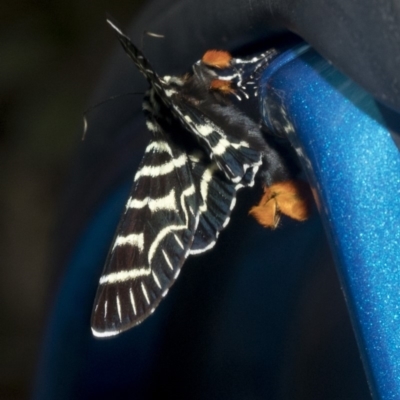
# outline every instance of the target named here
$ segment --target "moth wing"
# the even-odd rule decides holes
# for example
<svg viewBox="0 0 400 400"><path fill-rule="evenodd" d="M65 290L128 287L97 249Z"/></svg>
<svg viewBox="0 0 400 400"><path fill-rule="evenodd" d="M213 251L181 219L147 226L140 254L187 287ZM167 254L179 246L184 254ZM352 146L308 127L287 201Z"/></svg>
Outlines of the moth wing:
<svg viewBox="0 0 400 400"><path fill-rule="evenodd" d="M261 152L263 148L263 140L259 129L255 123L233 106L225 106L217 102L208 88L204 88L204 83L199 82L197 94L195 86L191 87L195 90L187 95L183 95L179 92L171 95L174 91L170 85L160 79L142 53L131 41L112 21L108 20L109 24L113 29L126 52L157 93L172 110L186 128L195 135L197 139L229 179L236 183L241 181L249 168L258 168L261 164ZM179 79L179 86L184 84L184 80Z"/></svg>
<svg viewBox="0 0 400 400"><path fill-rule="evenodd" d="M159 76L155 72L151 65L140 50L134 45L128 36L124 33L109 19L107 19L107 22L116 33L119 41L127 54L133 61L136 66L141 73L145 76L147 80L159 90L161 90L161 84Z"/></svg>
<svg viewBox="0 0 400 400"><path fill-rule="evenodd" d="M220 233L229 223L231 214L236 204L236 197L237 191L241 188L249 185L249 182L254 181L255 170L248 169L242 181L237 184L229 180L219 169L216 162L209 162L208 157L203 153L198 153L197 157L190 157L193 178L195 182L200 200L199 214L200 216L198 225L190 252L190 254L199 254L207 251L214 247Z"/></svg>
<svg viewBox="0 0 400 400"><path fill-rule="evenodd" d="M236 107L223 105L210 101L203 101L185 96L175 95L173 105L175 112L188 131L195 135L199 142L229 180L236 184L243 181L248 169L258 169L262 163L262 152L265 146L259 127L248 117L239 111ZM247 185L252 187L253 180Z"/></svg>
<svg viewBox="0 0 400 400"><path fill-rule="evenodd" d="M94 335L99 337L112 336L137 325L152 313L177 277L190 249L198 222L198 206L196 193L186 152L169 140L167 134L160 138L152 140L147 147L143 159L134 179L134 185L124 213L121 219L100 280L92 316L92 330Z"/></svg>

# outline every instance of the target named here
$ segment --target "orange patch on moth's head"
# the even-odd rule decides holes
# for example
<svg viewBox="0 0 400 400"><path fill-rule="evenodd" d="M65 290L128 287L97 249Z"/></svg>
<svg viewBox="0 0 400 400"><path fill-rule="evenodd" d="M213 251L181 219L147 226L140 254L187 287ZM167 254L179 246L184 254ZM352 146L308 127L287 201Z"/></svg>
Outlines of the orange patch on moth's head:
<svg viewBox="0 0 400 400"><path fill-rule="evenodd" d="M213 90L219 91L225 94L229 94L234 92L234 90L231 85L231 82L226 80L216 79L215 79L211 81L210 85L210 89Z"/></svg>
<svg viewBox="0 0 400 400"><path fill-rule="evenodd" d="M209 50L203 55L202 60L203 63L209 66L221 69L229 67L232 59L232 57L230 53L226 51L214 50Z"/></svg>

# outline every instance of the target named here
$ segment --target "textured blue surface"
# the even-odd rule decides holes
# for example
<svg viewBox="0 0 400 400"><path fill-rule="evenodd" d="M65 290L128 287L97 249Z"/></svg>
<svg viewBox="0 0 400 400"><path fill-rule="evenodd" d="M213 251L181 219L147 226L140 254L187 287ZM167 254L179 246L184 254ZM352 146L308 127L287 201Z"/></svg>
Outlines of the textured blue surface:
<svg viewBox="0 0 400 400"><path fill-rule="evenodd" d="M371 388L376 399L400 399L400 172L399 150L395 145L373 98L353 82L343 75L308 46L301 46L280 56L266 71L263 80L264 115L268 124L288 135L303 160L309 178L313 186L337 262L339 272Z"/></svg>

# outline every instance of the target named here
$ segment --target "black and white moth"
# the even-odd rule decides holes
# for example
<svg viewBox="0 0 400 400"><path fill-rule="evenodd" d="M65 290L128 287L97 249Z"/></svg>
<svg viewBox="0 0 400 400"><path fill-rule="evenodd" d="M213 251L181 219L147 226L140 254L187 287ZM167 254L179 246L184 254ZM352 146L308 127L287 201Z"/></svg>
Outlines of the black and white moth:
<svg viewBox="0 0 400 400"><path fill-rule="evenodd" d="M275 54L273 49L257 57L242 59L233 58L226 52L212 50L206 53L201 60L194 64L191 73L181 76L158 76L143 55L126 36L112 22L108 21L128 55L149 83L150 87L144 97L143 108L152 137L134 179L134 184L118 227L99 284L92 316L92 333L98 337L113 336L140 323L153 312L178 276L185 259L191 254L199 254L212 248L215 244L220 231L228 224L238 190L243 187L253 186L256 174L264 162L269 182L284 169L275 152L264 140L259 126L237 108L231 98L246 99L255 95L252 76L264 67Z"/></svg>

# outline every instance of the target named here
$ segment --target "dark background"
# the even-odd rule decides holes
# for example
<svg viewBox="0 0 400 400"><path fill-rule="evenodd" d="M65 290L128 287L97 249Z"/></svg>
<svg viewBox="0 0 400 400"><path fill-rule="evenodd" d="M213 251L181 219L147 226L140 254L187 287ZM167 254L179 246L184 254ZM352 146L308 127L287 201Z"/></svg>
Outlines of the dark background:
<svg viewBox="0 0 400 400"><path fill-rule="evenodd" d="M123 24L128 24L141 2L133 0L83 2L79 0L53 2L29 0L14 2L1 2L0 11L0 246L0 399L20 399L28 397L47 312L51 306L52 298L61 271L52 261L54 233L64 187L74 154L81 144L84 109L91 104L90 96L116 41L105 22L106 12L112 14Z"/></svg>

